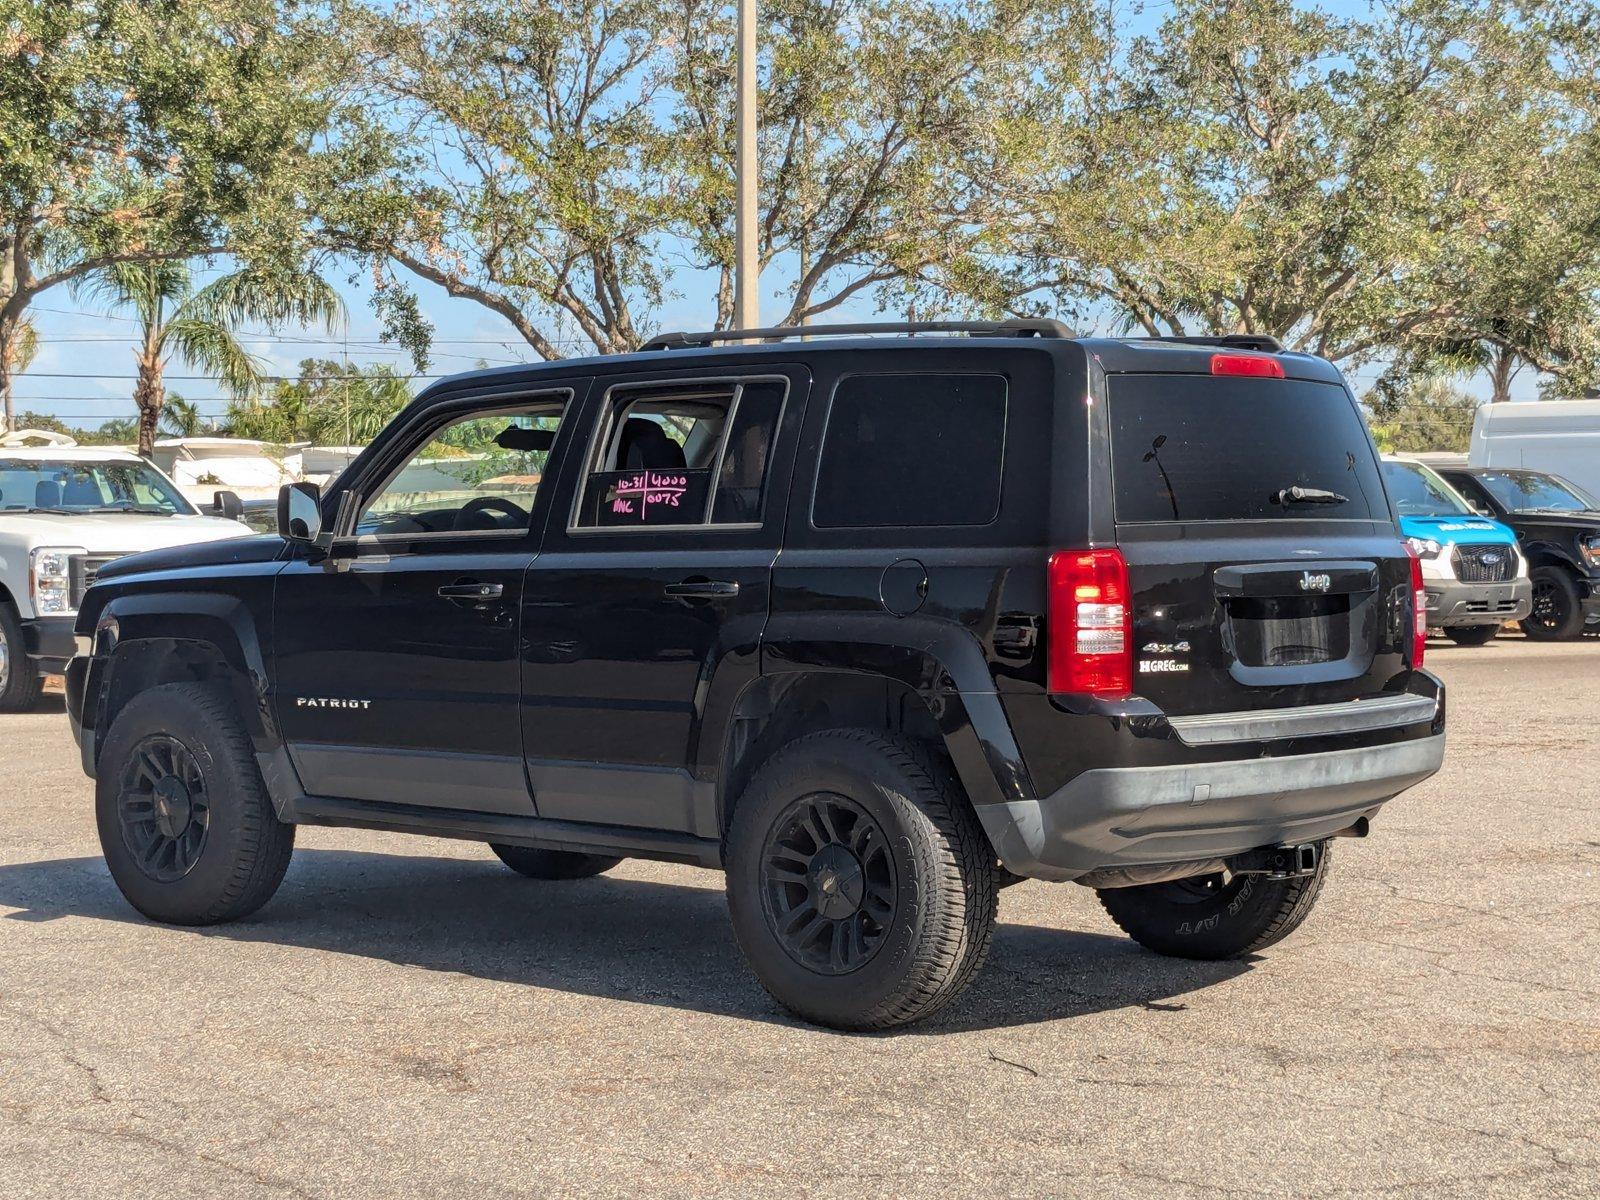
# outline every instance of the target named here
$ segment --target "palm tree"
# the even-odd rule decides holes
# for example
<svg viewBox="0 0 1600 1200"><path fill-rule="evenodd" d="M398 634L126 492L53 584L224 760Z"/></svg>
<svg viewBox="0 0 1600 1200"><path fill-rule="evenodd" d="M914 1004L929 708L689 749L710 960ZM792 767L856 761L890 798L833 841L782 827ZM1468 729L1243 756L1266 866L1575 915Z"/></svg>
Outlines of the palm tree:
<svg viewBox="0 0 1600 1200"><path fill-rule="evenodd" d="M201 433L203 426L203 419L197 404L175 393L167 397L161 411L160 428L171 436L182 438L195 437Z"/></svg>
<svg viewBox="0 0 1600 1200"><path fill-rule="evenodd" d="M35 357L38 348L37 331L31 322L24 316L15 323L11 336L0 340L0 390L3 395L3 412L0 416L0 433L9 432L15 424L13 404L12 387L15 376L25 371Z"/></svg>
<svg viewBox="0 0 1600 1200"><path fill-rule="evenodd" d="M181 261L117 263L88 278L79 293L115 308L132 309L141 326L136 350L137 374L134 396L139 412L138 451L149 458L165 400L164 371L172 356L216 378L227 391L239 398L253 396L265 379L260 362L243 347L236 332L243 323L321 325L332 331L343 319L343 305L333 288L313 272L271 274L246 268L222 277L196 292L190 267Z"/></svg>

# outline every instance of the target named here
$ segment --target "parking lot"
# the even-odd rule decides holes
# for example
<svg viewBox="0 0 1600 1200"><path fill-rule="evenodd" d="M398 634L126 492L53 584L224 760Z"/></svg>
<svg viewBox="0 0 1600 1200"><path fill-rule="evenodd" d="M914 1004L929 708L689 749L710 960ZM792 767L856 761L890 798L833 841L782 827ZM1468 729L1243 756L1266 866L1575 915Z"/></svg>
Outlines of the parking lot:
<svg viewBox="0 0 1600 1200"><path fill-rule="evenodd" d="M204 932L154 926L125 906L98 857L89 782L81 776L57 696L36 714L0 717L0 1186L6 1196L755 1195L1268 1195L1595 1196L1600 1175L1600 641L1541 646L1508 637L1477 650L1435 643L1429 661L1453 689L1446 769L1388 809L1366 841L1343 840L1320 907L1298 934L1252 963L1202 964L1157 959L1119 935L1086 888L1030 882L1005 891L991 963L967 996L934 1022L888 1036L842 1036L793 1023L757 987L734 947L716 875L640 861L585 883L535 883L510 874L483 847L350 830L303 829L285 887L253 920Z"/></svg>

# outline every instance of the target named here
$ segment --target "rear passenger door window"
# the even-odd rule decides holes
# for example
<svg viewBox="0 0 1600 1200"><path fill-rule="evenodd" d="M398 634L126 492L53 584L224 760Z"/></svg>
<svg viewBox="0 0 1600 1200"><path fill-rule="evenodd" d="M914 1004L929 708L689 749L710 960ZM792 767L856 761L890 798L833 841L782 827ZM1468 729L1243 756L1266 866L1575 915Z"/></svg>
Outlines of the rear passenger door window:
<svg viewBox="0 0 1600 1200"><path fill-rule="evenodd" d="M1000 506L1008 396L1006 380L997 374L862 374L842 379L835 390L820 453L812 519L817 528L981 526L994 522Z"/></svg>
<svg viewBox="0 0 1600 1200"><path fill-rule="evenodd" d="M772 445L787 387L782 379L616 392L607 398L579 492L572 525L573 529L644 529L752 525L760 524Z"/></svg>

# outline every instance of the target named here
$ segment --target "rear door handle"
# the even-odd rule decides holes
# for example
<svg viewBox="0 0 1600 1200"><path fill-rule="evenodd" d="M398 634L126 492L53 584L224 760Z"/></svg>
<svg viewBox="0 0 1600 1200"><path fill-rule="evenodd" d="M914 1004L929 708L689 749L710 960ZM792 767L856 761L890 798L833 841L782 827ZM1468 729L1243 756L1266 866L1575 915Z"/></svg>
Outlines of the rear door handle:
<svg viewBox="0 0 1600 1200"><path fill-rule="evenodd" d="M449 599L489 600L501 597L504 590L503 584L467 581L439 586L436 593L441 597Z"/></svg>
<svg viewBox="0 0 1600 1200"><path fill-rule="evenodd" d="M693 599L711 599L733 597L739 593L740 585L737 581L687 580L677 583L666 585L663 590L667 597Z"/></svg>

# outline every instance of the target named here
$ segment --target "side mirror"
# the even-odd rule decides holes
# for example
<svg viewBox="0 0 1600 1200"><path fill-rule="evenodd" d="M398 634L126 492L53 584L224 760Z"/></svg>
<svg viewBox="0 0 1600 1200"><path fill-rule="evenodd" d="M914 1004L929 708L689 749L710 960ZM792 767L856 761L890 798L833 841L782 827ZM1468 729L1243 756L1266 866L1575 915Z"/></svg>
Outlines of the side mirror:
<svg viewBox="0 0 1600 1200"><path fill-rule="evenodd" d="M214 493L213 508L216 514L224 518L237 521L241 519L243 511L243 504L241 499L234 491L220 490Z"/></svg>
<svg viewBox="0 0 1600 1200"><path fill-rule="evenodd" d="M316 541L321 531L321 497L318 485L310 482L298 482L282 485L278 499L277 523L279 535L288 540L311 543Z"/></svg>

